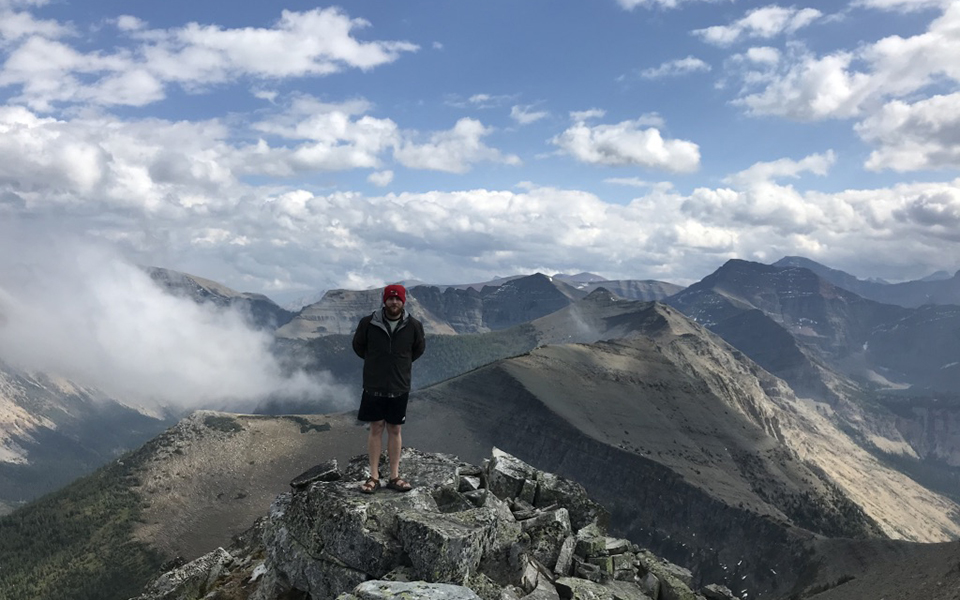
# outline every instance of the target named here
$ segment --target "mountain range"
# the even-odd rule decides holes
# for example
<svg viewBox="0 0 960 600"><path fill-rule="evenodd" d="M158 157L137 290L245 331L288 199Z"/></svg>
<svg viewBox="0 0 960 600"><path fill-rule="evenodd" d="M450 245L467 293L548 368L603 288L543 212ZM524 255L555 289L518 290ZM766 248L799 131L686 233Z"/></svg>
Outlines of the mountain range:
<svg viewBox="0 0 960 600"><path fill-rule="evenodd" d="M952 275L945 272L936 273L918 280L895 283L891 283L870 279L860 279L845 272L829 268L814 261L801 257L785 257L772 264L779 267L801 267L811 271L823 279L864 298L887 304L892 304L908 307L917 307L927 304L960 304L960 270Z"/></svg>
<svg viewBox="0 0 960 600"><path fill-rule="evenodd" d="M417 363L405 443L432 452L447 452L478 463L494 446L583 484L617 518L619 534L691 569L700 582L717 581L755 597L868 598L840 592L864 588L871 557L884 566L884 577L913 565L932 543L960 539L960 465L956 363L960 363L960 307L948 304L897 305L866 298L789 257L771 265L734 260L688 288L650 281L617 286L592 276L553 277L537 274L485 286L411 286L408 305L428 326L428 353ZM349 413L324 417L242 416L200 412L123 461L124 475L100 483L137 505L137 520L119 538L146 545L145 572L174 557L194 558L242 530L267 509L272 492L323 454L343 457L363 451L363 435ZM379 291L336 290L283 323L282 313L252 321L262 328L276 323L279 354L327 371L344 383L359 380L359 362L348 350L355 321L377 307ZM0 521L4 535L41 514L62 514L63 506L90 492L89 477ZM159 281L176 293L243 299L240 294L188 275L186 280L167 274ZM22 566L22 574L51 568L40 560ZM275 400L261 407L270 412L292 408ZM121 576L108 567L95 577ZM603 284L638 295L629 299ZM211 300L226 308L239 300ZM927 282L948 287L950 278Z"/></svg>

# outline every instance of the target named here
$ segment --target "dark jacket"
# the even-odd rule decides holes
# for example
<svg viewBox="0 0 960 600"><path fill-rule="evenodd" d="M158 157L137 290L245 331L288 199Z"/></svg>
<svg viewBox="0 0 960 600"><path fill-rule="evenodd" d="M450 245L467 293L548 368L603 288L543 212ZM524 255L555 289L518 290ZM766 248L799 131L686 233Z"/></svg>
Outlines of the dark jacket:
<svg viewBox="0 0 960 600"><path fill-rule="evenodd" d="M357 355L364 359L363 374L363 387L367 392L396 394L409 392L411 388L411 364L422 355L425 349L425 338L422 323L405 312L392 335L381 309L362 319L359 323L353 339L353 348Z"/></svg>

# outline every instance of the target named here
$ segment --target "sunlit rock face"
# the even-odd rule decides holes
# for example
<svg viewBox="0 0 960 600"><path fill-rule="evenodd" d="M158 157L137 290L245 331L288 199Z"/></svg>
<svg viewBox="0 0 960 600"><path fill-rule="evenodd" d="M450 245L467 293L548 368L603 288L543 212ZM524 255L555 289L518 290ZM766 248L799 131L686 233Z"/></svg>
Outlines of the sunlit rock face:
<svg viewBox="0 0 960 600"><path fill-rule="evenodd" d="M49 374L25 371L0 362L0 509L12 507L59 488L159 433L171 421L158 414L146 414L143 410L130 407L100 391Z"/></svg>

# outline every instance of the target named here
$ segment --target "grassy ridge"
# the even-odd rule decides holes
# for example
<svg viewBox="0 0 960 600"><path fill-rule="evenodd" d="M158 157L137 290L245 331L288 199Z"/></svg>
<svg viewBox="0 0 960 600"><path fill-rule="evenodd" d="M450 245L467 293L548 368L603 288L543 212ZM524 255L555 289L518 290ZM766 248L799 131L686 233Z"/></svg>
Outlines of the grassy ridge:
<svg viewBox="0 0 960 600"><path fill-rule="evenodd" d="M142 500L129 488L136 483L133 460L113 463L61 490L48 495L0 519L0 598L7 600L122 600L139 594L144 583L157 574L163 558L144 544L133 540L133 526L141 518Z"/></svg>
<svg viewBox="0 0 960 600"><path fill-rule="evenodd" d="M480 334L450 335L428 336L425 354L415 365L416 388L425 387L462 374L498 360L526 353L534 349L538 343L537 331L533 326L525 324L504 330Z"/></svg>

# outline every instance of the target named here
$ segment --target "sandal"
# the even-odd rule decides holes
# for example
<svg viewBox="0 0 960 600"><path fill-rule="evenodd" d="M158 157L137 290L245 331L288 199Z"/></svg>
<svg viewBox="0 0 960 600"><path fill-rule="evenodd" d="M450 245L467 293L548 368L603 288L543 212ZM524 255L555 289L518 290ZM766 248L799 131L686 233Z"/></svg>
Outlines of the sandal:
<svg viewBox="0 0 960 600"><path fill-rule="evenodd" d="M360 492L366 494L371 494L375 493L380 486L380 480L373 477L369 477L362 485L360 488Z"/></svg>
<svg viewBox="0 0 960 600"><path fill-rule="evenodd" d="M398 477L389 479L389 480L386 486L388 488L400 492L409 492L412 488L411 484L404 480L398 476Z"/></svg>

